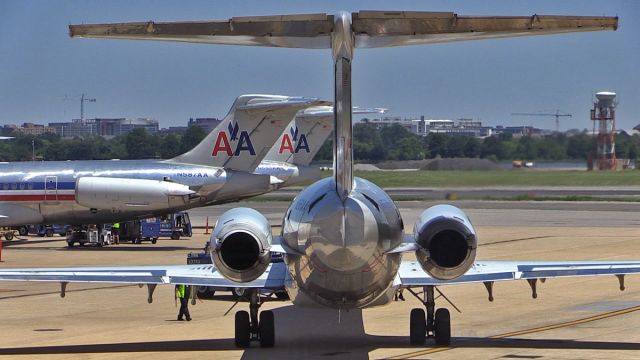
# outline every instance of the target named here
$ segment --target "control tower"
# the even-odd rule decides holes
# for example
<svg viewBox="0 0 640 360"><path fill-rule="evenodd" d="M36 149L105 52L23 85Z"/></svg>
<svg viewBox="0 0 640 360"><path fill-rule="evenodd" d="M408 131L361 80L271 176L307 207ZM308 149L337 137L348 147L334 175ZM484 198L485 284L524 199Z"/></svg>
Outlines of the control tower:
<svg viewBox="0 0 640 360"><path fill-rule="evenodd" d="M594 101L594 106L591 110L591 120L594 121L594 135L597 128L597 144L594 168L600 170L616 170L617 162L615 152L615 109L617 102L615 101L616 92L596 92L596 101Z"/></svg>

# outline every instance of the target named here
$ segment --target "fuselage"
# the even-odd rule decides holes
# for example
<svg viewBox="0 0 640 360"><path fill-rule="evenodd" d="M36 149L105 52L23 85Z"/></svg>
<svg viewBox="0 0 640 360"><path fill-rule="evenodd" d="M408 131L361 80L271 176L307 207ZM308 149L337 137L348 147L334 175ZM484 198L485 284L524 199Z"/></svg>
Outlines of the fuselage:
<svg viewBox="0 0 640 360"><path fill-rule="evenodd" d="M300 255L287 254L286 259L292 279L287 286L294 302L305 305L316 303L329 307L345 309L358 308L387 303L391 298L393 282L400 264L400 254L387 252L401 244L403 237L403 223L398 209L386 193L376 185L363 179L355 178L353 189L344 201L337 195L334 179L328 178L319 181L302 191L292 202L283 221L282 233L284 245L295 251Z"/></svg>
<svg viewBox="0 0 640 360"><path fill-rule="evenodd" d="M31 162L0 163L0 214L6 217L0 217L0 225L4 226L37 223L56 223L83 224L100 223L153 216L191 208L235 201L269 191L270 183L268 176L244 173L217 167L200 166L159 160L101 160L103 161ZM87 176L120 179L141 179L173 182L185 185L196 192L198 196L191 196L180 201L170 202L166 209L151 211L140 206L122 211L110 209L94 209L79 205L76 201L77 179Z"/></svg>

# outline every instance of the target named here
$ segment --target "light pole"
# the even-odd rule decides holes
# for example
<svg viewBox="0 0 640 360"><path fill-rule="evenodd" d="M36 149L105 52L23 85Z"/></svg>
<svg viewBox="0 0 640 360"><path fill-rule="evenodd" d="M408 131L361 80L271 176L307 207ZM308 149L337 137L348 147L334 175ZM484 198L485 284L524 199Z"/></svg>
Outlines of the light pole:
<svg viewBox="0 0 640 360"><path fill-rule="evenodd" d="M35 139L32 139L32 161L35 161Z"/></svg>

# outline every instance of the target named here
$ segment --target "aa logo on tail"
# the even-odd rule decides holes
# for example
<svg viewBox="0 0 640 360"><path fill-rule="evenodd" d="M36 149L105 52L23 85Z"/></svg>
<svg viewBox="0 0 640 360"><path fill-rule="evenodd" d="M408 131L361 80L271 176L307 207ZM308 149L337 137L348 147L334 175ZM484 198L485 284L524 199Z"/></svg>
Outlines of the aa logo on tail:
<svg viewBox="0 0 640 360"><path fill-rule="evenodd" d="M228 126L228 134L224 131L220 131L217 136L212 152L212 156L217 156L219 152L225 154L228 156L238 156L244 151L248 151L250 155L255 155L255 151L248 132L244 130L240 131L237 123L230 122Z"/></svg>
<svg viewBox="0 0 640 360"><path fill-rule="evenodd" d="M306 135L301 133L299 135L297 126L291 127L289 133L285 133L282 139L279 150L279 154L281 154L288 151L291 154L301 152L299 151L304 150L308 153L310 152L308 143L306 137ZM295 147L293 146L295 142Z"/></svg>

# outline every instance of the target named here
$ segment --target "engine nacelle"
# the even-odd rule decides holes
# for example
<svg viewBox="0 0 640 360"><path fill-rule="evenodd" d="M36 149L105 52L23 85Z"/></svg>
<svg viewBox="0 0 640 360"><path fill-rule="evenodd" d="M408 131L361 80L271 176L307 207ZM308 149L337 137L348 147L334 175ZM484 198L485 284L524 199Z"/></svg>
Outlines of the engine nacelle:
<svg viewBox="0 0 640 360"><path fill-rule="evenodd" d="M424 271L434 278L442 280L448 280L456 278L464 274L472 265L475 259L477 244L476 233L473 226L464 212L456 207L448 205L436 205L424 211L415 223L414 230L415 239L421 249L416 252L416 257Z"/></svg>
<svg viewBox="0 0 640 360"><path fill-rule="evenodd" d="M195 193L186 185L165 181L142 179L98 177L82 177L77 179L75 195L77 204L90 208L112 210L131 210L137 208L141 210L161 210L184 205L188 203L188 196Z"/></svg>
<svg viewBox="0 0 640 360"><path fill-rule="evenodd" d="M226 212L218 218L211 236L211 257L218 271L228 279L238 282L249 282L254 280L264 273L271 260L270 251L272 239L271 227L267 219L256 210L248 208L235 208Z"/></svg>

